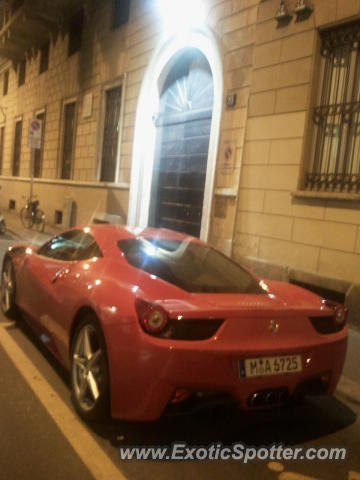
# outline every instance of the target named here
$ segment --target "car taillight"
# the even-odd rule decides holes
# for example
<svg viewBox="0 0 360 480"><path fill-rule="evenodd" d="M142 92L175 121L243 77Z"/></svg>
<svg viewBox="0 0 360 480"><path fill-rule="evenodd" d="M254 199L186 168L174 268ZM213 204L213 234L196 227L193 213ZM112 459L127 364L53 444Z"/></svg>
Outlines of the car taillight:
<svg viewBox="0 0 360 480"><path fill-rule="evenodd" d="M146 333L166 339L177 340L198 341L210 339L215 335L223 323L224 319L210 319L206 318L200 319L184 319L182 316L175 319L170 319L166 311L160 306L155 303L143 300L138 298L135 302L135 306L138 316L140 324Z"/></svg>
<svg viewBox="0 0 360 480"><path fill-rule="evenodd" d="M324 304L333 311L333 315L329 316L322 316L310 317L311 323L318 333L325 334L337 333L343 329L346 323L348 313L348 309L342 305L328 300L324 300Z"/></svg>
<svg viewBox="0 0 360 480"><path fill-rule="evenodd" d="M157 304L153 303L140 299L136 299L135 306L136 310L138 314L139 320L142 327L146 332L152 335L158 335L166 329L168 322L168 316L165 310Z"/></svg>
<svg viewBox="0 0 360 480"><path fill-rule="evenodd" d="M335 310L335 313L334 317L335 321L338 325L343 326L346 322L348 313L348 309L342 306L338 306Z"/></svg>
<svg viewBox="0 0 360 480"><path fill-rule="evenodd" d="M334 311L334 320L337 325L343 327L346 322L348 313L348 309L344 306L343 305L333 301L327 299L322 302L327 306L327 307Z"/></svg>

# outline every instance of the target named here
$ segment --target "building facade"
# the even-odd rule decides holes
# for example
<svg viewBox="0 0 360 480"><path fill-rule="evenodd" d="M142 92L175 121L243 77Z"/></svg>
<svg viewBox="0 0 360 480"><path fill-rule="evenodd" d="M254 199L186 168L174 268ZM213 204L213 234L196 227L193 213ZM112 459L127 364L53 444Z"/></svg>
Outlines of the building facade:
<svg viewBox="0 0 360 480"><path fill-rule="evenodd" d="M50 223L67 224L109 219L138 226L154 225L177 229L201 237L238 260L245 261L263 275L300 282L332 291L355 302L360 282L360 0L180 0L132 0L33 2L24 1L4 9L0 53L4 58L0 74L0 161L1 209L20 209L28 196L31 170L35 177L34 190ZM33 151L27 146L29 121L35 116L43 121L42 149Z"/></svg>

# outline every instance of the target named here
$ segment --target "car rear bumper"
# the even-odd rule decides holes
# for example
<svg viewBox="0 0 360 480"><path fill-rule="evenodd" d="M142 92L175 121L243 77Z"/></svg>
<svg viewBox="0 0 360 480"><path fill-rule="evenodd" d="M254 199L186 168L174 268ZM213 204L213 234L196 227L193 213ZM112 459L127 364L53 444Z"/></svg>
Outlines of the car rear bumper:
<svg viewBox="0 0 360 480"><path fill-rule="evenodd" d="M213 348L205 343L202 349L198 342L193 347L188 343L160 342L154 341L142 342L134 349L130 347L126 351L116 348L109 354L111 388L111 413L114 418L142 421L150 421L159 418L174 398L174 392L183 390L208 399L208 394L214 394L234 399L242 409L254 408L249 400L254 393L278 390L286 390L288 397L298 393L316 393L316 383L322 381L324 393L331 393L335 390L343 368L347 346L347 337L345 331L317 345L292 349L281 348L256 351ZM302 371L296 373L249 378L242 378L239 372L239 362L247 358L274 356L280 355L302 355ZM325 376L325 384L321 379Z"/></svg>

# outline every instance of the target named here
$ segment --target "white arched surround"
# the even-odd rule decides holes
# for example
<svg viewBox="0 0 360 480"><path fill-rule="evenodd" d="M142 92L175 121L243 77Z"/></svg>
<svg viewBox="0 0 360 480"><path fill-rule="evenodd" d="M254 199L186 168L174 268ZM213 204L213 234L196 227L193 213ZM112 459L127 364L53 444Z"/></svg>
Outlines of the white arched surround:
<svg viewBox="0 0 360 480"><path fill-rule="evenodd" d="M201 51L206 57L212 71L214 86L214 97L213 112L210 136L201 230L201 239L207 241L209 234L212 202L214 190L216 163L218 149L223 100L223 73L222 60L219 47L214 34L206 27L194 29L163 39L153 54L145 74L140 92L137 110L134 137L130 191L128 219L128 225L134 227L146 227L148 223L153 167L155 149L156 131L154 116L159 109L159 102L162 86L167 74L178 54L186 48L195 48Z"/></svg>

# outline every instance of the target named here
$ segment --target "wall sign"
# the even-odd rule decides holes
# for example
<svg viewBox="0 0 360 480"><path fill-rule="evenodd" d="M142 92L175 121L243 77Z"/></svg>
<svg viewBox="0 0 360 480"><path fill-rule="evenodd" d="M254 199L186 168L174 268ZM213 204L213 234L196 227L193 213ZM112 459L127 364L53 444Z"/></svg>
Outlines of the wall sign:
<svg viewBox="0 0 360 480"><path fill-rule="evenodd" d="M227 214L227 198L218 196L215 197L215 201L214 214L215 218L224 219L226 218Z"/></svg>
<svg viewBox="0 0 360 480"><path fill-rule="evenodd" d="M37 149L41 149L42 139L42 120L36 119L38 118L34 118L30 120L29 126L28 141L28 145L30 148Z"/></svg>
<svg viewBox="0 0 360 480"><path fill-rule="evenodd" d="M234 141L225 141L222 145L220 163L220 168L223 174L224 173L229 173L233 171L234 169L235 163L236 145Z"/></svg>
<svg viewBox="0 0 360 480"><path fill-rule="evenodd" d="M226 96L226 105L228 108L232 108L236 106L237 98L237 94L235 93L231 93Z"/></svg>
<svg viewBox="0 0 360 480"><path fill-rule="evenodd" d="M82 116L84 119L92 116L93 98L93 94L91 93L87 93L89 94L85 94L83 98L82 111Z"/></svg>

